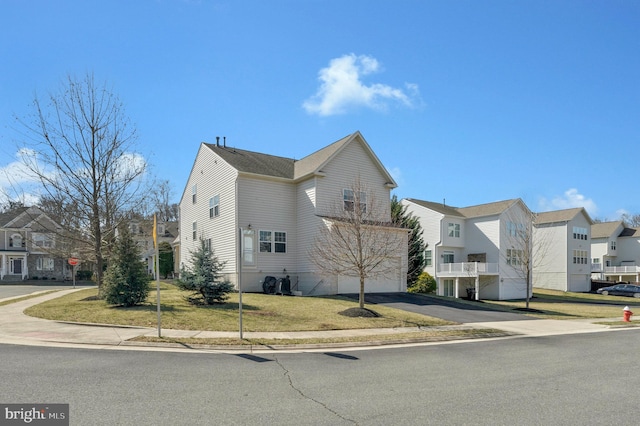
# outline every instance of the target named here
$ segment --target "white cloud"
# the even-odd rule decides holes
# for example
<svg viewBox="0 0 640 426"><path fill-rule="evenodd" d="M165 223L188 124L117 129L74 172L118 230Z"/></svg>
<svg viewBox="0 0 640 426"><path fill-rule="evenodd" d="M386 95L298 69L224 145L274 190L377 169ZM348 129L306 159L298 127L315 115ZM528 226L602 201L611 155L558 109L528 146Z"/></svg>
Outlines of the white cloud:
<svg viewBox="0 0 640 426"><path fill-rule="evenodd" d="M381 67L378 61L371 56L350 54L331 60L327 68L322 68L319 73L320 86L315 94L303 103L303 108L310 114L317 114L321 116L327 116L347 113L350 108L363 107L379 110L385 110L392 101L407 106L413 106L418 97L418 86L414 84L405 84L405 90L378 83L367 85L361 80L363 76L379 72Z"/></svg>
<svg viewBox="0 0 640 426"><path fill-rule="evenodd" d="M571 188L564 192L563 196L557 196L550 200L542 198L539 203L539 207L541 211L561 210L579 207L584 207L585 209L591 217L595 217L598 210L596 203L591 199L586 197L578 192L577 188Z"/></svg>

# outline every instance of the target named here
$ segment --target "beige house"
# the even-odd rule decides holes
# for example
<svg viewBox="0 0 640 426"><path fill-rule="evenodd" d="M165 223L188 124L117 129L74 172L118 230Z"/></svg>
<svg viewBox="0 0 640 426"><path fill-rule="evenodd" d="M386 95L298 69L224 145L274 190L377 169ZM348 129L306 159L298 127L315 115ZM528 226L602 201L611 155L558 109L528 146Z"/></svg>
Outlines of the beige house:
<svg viewBox="0 0 640 426"><path fill-rule="evenodd" d="M223 273L238 286L240 279L243 291L262 291L261 282L265 276L283 277L289 275L293 289L307 295L354 293L359 291L359 281L351 275L327 276L318 271L310 257L311 246L320 229L329 225L325 217L329 206L346 205L353 196L348 190L357 179L366 185L371 197L381 201L380 220L390 222L390 190L396 187L396 183L360 133L355 132L299 160L264 154L226 146L227 141L201 144L180 202L180 265L189 265L190 254L202 240L213 249L216 256L225 263ZM368 280L365 286L365 292L399 292L406 291L407 251L405 247L387 259L395 271L387 277ZM401 234L401 238L407 238L406 230L390 230Z"/></svg>
<svg viewBox="0 0 640 426"><path fill-rule="evenodd" d="M62 280L71 277L71 270L66 259L56 252L56 235L60 230L59 226L43 212L36 207L22 207L0 215L0 281L18 281L28 279Z"/></svg>

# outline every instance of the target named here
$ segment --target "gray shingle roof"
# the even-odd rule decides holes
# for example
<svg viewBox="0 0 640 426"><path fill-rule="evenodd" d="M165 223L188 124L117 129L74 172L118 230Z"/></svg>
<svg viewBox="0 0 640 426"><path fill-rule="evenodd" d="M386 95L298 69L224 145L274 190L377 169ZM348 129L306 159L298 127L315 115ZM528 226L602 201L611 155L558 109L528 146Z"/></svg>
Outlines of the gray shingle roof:
<svg viewBox="0 0 640 426"><path fill-rule="evenodd" d="M572 220L577 215L585 209L582 208L573 208L569 209L561 210L538 213L536 216L535 224L544 224L560 222L568 222Z"/></svg>
<svg viewBox="0 0 640 426"><path fill-rule="evenodd" d="M296 162L295 165L294 177L297 179L313 173L321 167L350 140L355 133L343 138L309 155Z"/></svg>
<svg viewBox="0 0 640 426"><path fill-rule="evenodd" d="M622 223L622 221L615 221L611 222L607 222L595 223L591 226L591 239L598 238L607 238L613 235L616 230Z"/></svg>
<svg viewBox="0 0 640 426"><path fill-rule="evenodd" d="M473 206L462 208L457 209L463 216L467 218L471 218L489 216L496 215L500 214L506 210L511 206L519 200L517 199L511 199L507 200L489 203Z"/></svg>
<svg viewBox="0 0 640 426"><path fill-rule="evenodd" d="M406 200L439 213L450 216L463 217L463 215L459 212L457 208L450 206L445 205L447 204L427 201L410 198L406 198Z"/></svg>
<svg viewBox="0 0 640 426"><path fill-rule="evenodd" d="M407 200L445 215L469 218L481 217L495 215L502 213L511 206L518 201L518 199L514 199L495 202L461 208L457 208L440 203L426 201L407 198Z"/></svg>
<svg viewBox="0 0 640 426"><path fill-rule="evenodd" d="M203 143L211 150L240 172L292 179L294 176L294 166L295 160L287 158L238 149L229 147L219 146L215 144Z"/></svg>

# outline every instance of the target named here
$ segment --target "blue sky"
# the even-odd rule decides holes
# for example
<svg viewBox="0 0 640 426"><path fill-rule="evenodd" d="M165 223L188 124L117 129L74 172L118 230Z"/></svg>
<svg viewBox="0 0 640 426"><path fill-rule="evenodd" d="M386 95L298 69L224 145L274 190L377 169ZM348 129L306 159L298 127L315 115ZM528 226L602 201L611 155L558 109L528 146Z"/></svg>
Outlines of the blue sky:
<svg viewBox="0 0 640 426"><path fill-rule="evenodd" d="M155 175L172 183L175 202L180 197L200 143L225 135L229 146L299 159L358 129L399 184L394 194L462 207L520 197L534 212L584 206L593 218L615 220L621 212L640 213L640 192L635 154L640 146L640 2L633 0L446 0L279 0L259 1L133 0L86 1L0 0L0 185L6 185L6 171L16 176L16 147L20 140L13 117L28 115L33 97L58 90L66 75L94 74L97 81L107 81L126 106L126 113L137 126L139 153L147 158Z"/></svg>

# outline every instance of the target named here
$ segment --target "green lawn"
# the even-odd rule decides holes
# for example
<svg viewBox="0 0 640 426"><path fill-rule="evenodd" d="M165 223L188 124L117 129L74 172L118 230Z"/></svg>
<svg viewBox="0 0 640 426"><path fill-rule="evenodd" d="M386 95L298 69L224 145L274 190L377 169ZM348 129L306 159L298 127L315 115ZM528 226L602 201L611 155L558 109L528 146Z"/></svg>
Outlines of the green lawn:
<svg viewBox="0 0 640 426"><path fill-rule="evenodd" d="M375 318L354 318L338 314L359 304L355 301L339 297L296 297L243 293L243 330L248 331L296 331L354 329L447 325L453 323L439 319L376 305L365 305L370 309L374 310L382 316ZM155 287L144 305L129 308L109 306L102 300L96 300L97 289L86 289L28 308L25 313L32 316L48 319L92 323L157 327L156 294ZM163 328L170 329L222 331L237 331L239 319L238 308L238 294L233 294L226 303L213 306L192 306L185 299L186 294L169 282L161 282L161 319Z"/></svg>
<svg viewBox="0 0 640 426"><path fill-rule="evenodd" d="M616 296L606 296L590 293L574 293L542 289L535 289L533 297L530 301L529 308L538 311L527 314L537 317L551 319L612 318L622 317L622 311L625 306L629 306L632 311L637 311L640 316L640 299ZM515 301L482 301L486 303L508 310L523 309L525 305L525 300Z"/></svg>

